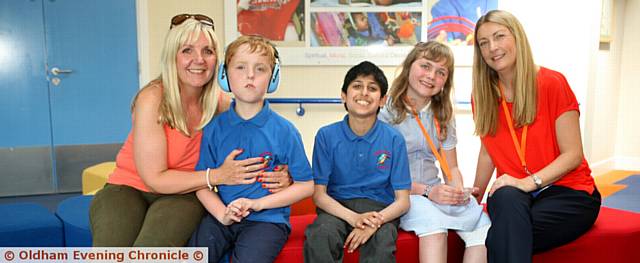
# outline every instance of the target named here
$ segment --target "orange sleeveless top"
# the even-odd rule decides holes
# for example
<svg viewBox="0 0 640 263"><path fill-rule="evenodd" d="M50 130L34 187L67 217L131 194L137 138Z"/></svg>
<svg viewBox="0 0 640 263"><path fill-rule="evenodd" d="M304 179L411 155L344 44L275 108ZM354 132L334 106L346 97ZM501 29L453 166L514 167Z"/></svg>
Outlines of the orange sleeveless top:
<svg viewBox="0 0 640 263"><path fill-rule="evenodd" d="M165 124L163 126L165 132L167 143L167 163L168 169L173 169L185 171L194 171L196 165L199 158L202 130L194 132L193 137L187 137L176 129L172 129L169 125ZM145 192L151 192L139 175L135 166L133 150L133 133L131 131L116 158L116 169L109 177L107 182L111 184L132 186L132 187Z"/></svg>

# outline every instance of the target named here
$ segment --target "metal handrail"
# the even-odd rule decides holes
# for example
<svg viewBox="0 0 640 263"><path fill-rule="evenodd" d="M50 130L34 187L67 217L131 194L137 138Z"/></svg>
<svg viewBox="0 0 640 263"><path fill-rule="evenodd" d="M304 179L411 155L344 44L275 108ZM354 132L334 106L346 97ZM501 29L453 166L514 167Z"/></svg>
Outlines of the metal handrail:
<svg viewBox="0 0 640 263"><path fill-rule="evenodd" d="M342 104L341 99L337 98L267 98L267 99L270 103L285 104L319 104Z"/></svg>
<svg viewBox="0 0 640 263"><path fill-rule="evenodd" d="M267 98L266 100L273 104L298 104L298 108L296 109L296 113L298 116L302 116L305 114L305 110L302 104L342 104L343 102L338 98ZM455 104L464 105L468 105L471 103L467 101L459 101Z"/></svg>
<svg viewBox="0 0 640 263"><path fill-rule="evenodd" d="M270 103L277 104L298 104L298 108L296 109L296 113L298 116L302 116L305 114L305 110L302 104L340 104L342 103L341 99L337 98L269 98L265 99Z"/></svg>

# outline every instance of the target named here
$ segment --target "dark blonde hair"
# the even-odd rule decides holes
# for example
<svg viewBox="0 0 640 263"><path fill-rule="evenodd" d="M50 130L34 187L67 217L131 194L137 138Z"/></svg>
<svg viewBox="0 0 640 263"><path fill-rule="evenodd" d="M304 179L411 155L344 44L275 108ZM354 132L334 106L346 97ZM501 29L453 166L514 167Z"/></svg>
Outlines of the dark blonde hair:
<svg viewBox="0 0 640 263"><path fill-rule="evenodd" d="M409 85L409 77L412 64L417 60L421 58L438 62L444 60L448 73L448 77L441 92L431 98L430 107L441 126L442 133L441 137L446 138L446 125L450 122L453 117L453 105L451 96L453 92L454 62L454 57L450 48L444 44L434 41L417 43L404 60L400 72L393 82L391 88L390 95L392 100L391 105L393 110L396 114L392 122L396 124L401 123L406 117L408 104L405 100Z"/></svg>
<svg viewBox="0 0 640 263"><path fill-rule="evenodd" d="M224 61L225 65L228 65L233 57L237 52L240 47L245 44L249 44L249 51L252 53L258 53L261 55L266 56L271 63L271 69L273 70L277 61L278 57L278 53L275 47L271 42L261 36L251 35L243 36L238 38L228 45L225 52L225 59Z"/></svg>
<svg viewBox="0 0 640 263"><path fill-rule="evenodd" d="M515 40L516 56L514 82L513 118L515 125L519 127L533 123L536 117L537 97L537 85L536 80L537 70L527 37L522 26L515 16L508 12L500 10L493 10L484 15L477 21L474 36L474 58L472 75L473 83L472 96L475 110L474 112L475 134L481 136L494 135L497 129L498 117L498 109L500 101L500 92L498 87L499 77L497 72L488 65L482 56L478 41L478 30L483 24L491 22L504 26L510 31Z"/></svg>

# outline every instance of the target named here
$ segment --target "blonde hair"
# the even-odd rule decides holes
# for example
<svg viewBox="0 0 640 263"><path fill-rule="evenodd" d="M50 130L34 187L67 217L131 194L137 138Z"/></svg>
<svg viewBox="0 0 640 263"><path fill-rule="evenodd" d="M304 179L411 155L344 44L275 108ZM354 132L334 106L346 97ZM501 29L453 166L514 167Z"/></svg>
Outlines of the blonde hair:
<svg viewBox="0 0 640 263"><path fill-rule="evenodd" d="M390 95L392 100L391 105L396 114L392 122L396 124L401 123L406 117L408 104L405 100L409 85L409 77L412 64L417 60L421 58L438 62L444 60L448 73L448 77L441 92L431 98L430 107L441 126L442 138L446 138L446 126L453 117L453 105L451 96L453 92L454 64L454 57L450 48L444 44L434 41L417 43L404 60L400 72L393 82L391 88Z"/></svg>
<svg viewBox="0 0 640 263"><path fill-rule="evenodd" d="M278 59L278 53L273 44L266 39L260 36L252 35L246 35L238 38L228 45L225 52L225 59L224 61L225 65L228 65L233 57L237 52L240 47L245 44L249 44L249 51L252 53L259 53L260 55L267 56L267 58L271 63L271 69L273 70L276 63L276 59Z"/></svg>
<svg viewBox="0 0 640 263"><path fill-rule="evenodd" d="M473 84L472 94L475 110L474 114L475 128L475 134L481 136L494 135L497 129L500 94L498 86L499 77L497 72L484 61L478 42L478 29L484 24L490 22L504 26L509 29L515 40L516 56L514 82L513 118L516 126L519 127L533 123L536 117L537 97L537 85L536 80L537 70L527 37L522 26L515 16L508 12L500 10L493 10L481 17L476 24L474 35L474 58L472 74Z"/></svg>
<svg viewBox="0 0 640 263"><path fill-rule="evenodd" d="M135 105L135 103L140 92L148 87L157 86L161 86L163 93L159 109L158 123L168 125L172 128L178 130L187 136L191 136L187 123L186 115L181 100L179 82L179 78L177 74L176 57L178 51L184 44L196 42L201 33L206 37L209 43L214 49L218 62L219 58L219 43L213 29L210 25L204 24L190 17L182 23L170 29L165 39L163 49L161 55L161 75L157 78L151 81L142 89L137 93L132 103L132 112ZM213 117L217 108L218 98L219 95L216 88L215 83L217 72L217 65L208 65L214 68L211 80L204 85L199 100L202 107L203 114L199 123L195 130L201 130Z"/></svg>

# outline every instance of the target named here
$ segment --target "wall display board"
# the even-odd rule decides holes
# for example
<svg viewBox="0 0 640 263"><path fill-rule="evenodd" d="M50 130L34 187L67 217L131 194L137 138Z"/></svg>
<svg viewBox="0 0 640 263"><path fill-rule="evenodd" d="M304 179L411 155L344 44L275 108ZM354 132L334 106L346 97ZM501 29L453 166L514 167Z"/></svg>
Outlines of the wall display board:
<svg viewBox="0 0 640 263"><path fill-rule="evenodd" d="M471 66L472 56L473 31L478 18L490 10L497 9L498 0L239 0L234 4L225 3L225 37L227 44L240 35L261 35L275 42L279 48L282 65L352 65L366 59L380 65L399 65L413 45L421 41L435 40L450 44L455 54L457 66Z"/></svg>

